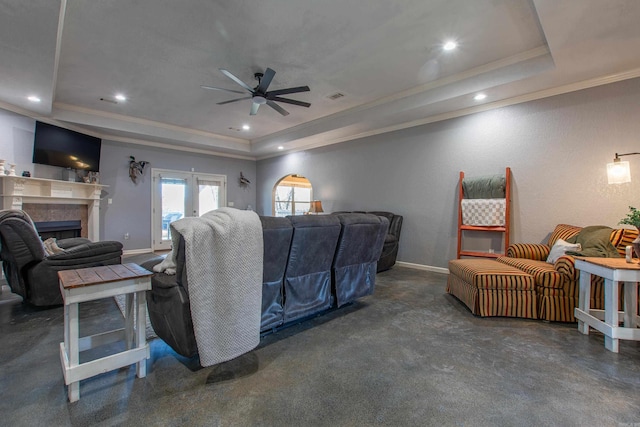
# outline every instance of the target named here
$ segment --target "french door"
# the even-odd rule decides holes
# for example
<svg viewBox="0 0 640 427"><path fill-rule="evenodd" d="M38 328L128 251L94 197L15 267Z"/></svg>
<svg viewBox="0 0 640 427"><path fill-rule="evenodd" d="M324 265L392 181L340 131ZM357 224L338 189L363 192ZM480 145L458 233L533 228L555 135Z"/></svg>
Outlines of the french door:
<svg viewBox="0 0 640 427"><path fill-rule="evenodd" d="M226 175L220 175L196 173L158 169L152 169L153 180L152 203L152 250L171 250L171 231L169 224L178 219L191 216L200 216L206 212L226 205Z"/></svg>

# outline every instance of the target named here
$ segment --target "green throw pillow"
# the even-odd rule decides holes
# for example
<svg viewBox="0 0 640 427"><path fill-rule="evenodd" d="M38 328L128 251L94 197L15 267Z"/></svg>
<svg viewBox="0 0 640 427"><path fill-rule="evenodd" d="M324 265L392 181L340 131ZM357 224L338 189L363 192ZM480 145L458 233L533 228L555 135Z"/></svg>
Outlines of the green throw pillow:
<svg viewBox="0 0 640 427"><path fill-rule="evenodd" d="M613 230L612 228L605 226L589 226L582 229L577 235L566 240L570 243L580 243L583 249L579 252L569 251L565 252L570 255L589 257L598 257L619 258L620 256L618 252L611 242L610 237Z"/></svg>

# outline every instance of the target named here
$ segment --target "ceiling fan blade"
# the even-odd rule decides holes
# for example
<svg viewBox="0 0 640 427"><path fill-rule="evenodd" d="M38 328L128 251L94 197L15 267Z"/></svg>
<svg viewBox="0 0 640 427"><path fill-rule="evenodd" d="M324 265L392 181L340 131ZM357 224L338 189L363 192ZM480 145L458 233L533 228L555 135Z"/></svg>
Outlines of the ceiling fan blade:
<svg viewBox="0 0 640 427"><path fill-rule="evenodd" d="M270 91L266 93L267 97L283 95L310 91L310 88L307 86L302 86L298 87L295 87L289 88Z"/></svg>
<svg viewBox="0 0 640 427"><path fill-rule="evenodd" d="M199 86L204 89L222 91L229 92L233 93L244 94L246 93L243 91L233 90L222 88L208 86L204 85Z"/></svg>
<svg viewBox="0 0 640 427"><path fill-rule="evenodd" d="M260 80L259 86L256 90L257 92L262 93L266 93L266 91L276 73L273 69L269 68L268 67L265 71L263 76Z"/></svg>
<svg viewBox="0 0 640 427"><path fill-rule="evenodd" d="M250 92L253 93L253 89L241 80L235 76L227 70L223 69L219 69L221 72L238 84Z"/></svg>
<svg viewBox="0 0 640 427"><path fill-rule="evenodd" d="M249 99L251 99L251 96L247 97L246 97L229 100L228 101L218 102L217 105L223 105L231 103L238 101Z"/></svg>
<svg viewBox="0 0 640 427"><path fill-rule="evenodd" d="M278 97L272 97L268 100L286 103L299 106L306 107L310 107L311 104L306 102L291 99Z"/></svg>
<svg viewBox="0 0 640 427"><path fill-rule="evenodd" d="M260 106L260 104L254 102L252 105L250 113L250 115L256 115Z"/></svg>
<svg viewBox="0 0 640 427"><path fill-rule="evenodd" d="M267 105L268 105L277 111L282 115L285 116L289 115L289 112L288 112L274 102L270 100L267 100Z"/></svg>

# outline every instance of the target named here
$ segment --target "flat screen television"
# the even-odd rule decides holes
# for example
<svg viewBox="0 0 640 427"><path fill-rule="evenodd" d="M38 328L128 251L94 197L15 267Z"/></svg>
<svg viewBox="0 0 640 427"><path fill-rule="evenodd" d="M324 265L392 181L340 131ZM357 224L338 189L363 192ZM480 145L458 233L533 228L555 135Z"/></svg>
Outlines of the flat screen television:
<svg viewBox="0 0 640 427"><path fill-rule="evenodd" d="M99 172L99 168L102 139L38 121L36 121L34 141L33 163L95 172Z"/></svg>

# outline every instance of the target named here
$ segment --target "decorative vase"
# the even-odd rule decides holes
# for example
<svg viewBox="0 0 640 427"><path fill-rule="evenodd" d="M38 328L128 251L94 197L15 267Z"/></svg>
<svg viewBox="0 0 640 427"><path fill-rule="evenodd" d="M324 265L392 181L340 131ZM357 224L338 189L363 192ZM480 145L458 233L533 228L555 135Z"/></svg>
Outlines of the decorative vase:
<svg viewBox="0 0 640 427"><path fill-rule="evenodd" d="M9 176L16 176L16 165L14 164L10 164Z"/></svg>
<svg viewBox="0 0 640 427"><path fill-rule="evenodd" d="M635 240L631 242L635 253L636 258L640 258L640 234Z"/></svg>
<svg viewBox="0 0 640 427"><path fill-rule="evenodd" d="M4 175L5 173L5 166L6 160L2 159L0 159L0 174Z"/></svg>

